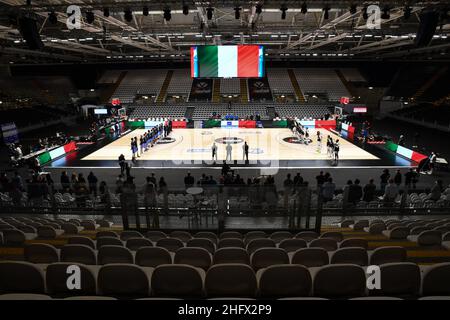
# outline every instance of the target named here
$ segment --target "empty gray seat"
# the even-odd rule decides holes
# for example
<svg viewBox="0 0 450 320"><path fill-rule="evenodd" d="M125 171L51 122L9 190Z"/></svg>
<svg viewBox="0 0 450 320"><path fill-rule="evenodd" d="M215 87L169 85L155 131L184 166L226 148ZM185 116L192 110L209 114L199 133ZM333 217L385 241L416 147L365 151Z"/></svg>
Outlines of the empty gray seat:
<svg viewBox="0 0 450 320"><path fill-rule="evenodd" d="M203 297L204 295L203 285L205 277L205 274L203 270L192 266L179 264L180 265L160 265L154 269L152 279L152 288L154 296L163 297L171 297L194 298Z"/></svg>
<svg viewBox="0 0 450 320"><path fill-rule="evenodd" d="M59 297L63 296L88 295L95 295L97 292L97 280L96 276L89 268L82 264L67 263L63 262L61 263L54 263L49 265L46 270L46 285L47 291L50 295ZM70 277L72 273L68 273L69 267L76 265L78 267L80 272L80 288L68 288L67 283L68 278Z"/></svg>
<svg viewBox="0 0 450 320"><path fill-rule="evenodd" d="M440 263L429 266L426 267L422 275L422 296L450 296L450 265L449 261L444 263Z"/></svg>
<svg viewBox="0 0 450 320"><path fill-rule="evenodd" d="M146 238L150 239L151 241L156 242L161 239L167 238L167 236L164 232L160 231L148 231L146 234Z"/></svg>
<svg viewBox="0 0 450 320"><path fill-rule="evenodd" d="M398 246L388 246L382 247L377 248L371 253L370 258L370 265L379 265L387 263L398 262L405 262L407 258L407 252L405 248Z"/></svg>
<svg viewBox="0 0 450 320"><path fill-rule="evenodd" d="M309 242L315 239L319 238L319 234L315 233L317 232L309 231L303 231L296 234L295 237L296 238L304 239L305 241Z"/></svg>
<svg viewBox="0 0 450 320"><path fill-rule="evenodd" d="M412 242L416 242L418 245L425 246L436 246L441 245L442 240L442 236L441 232L434 230L426 230L417 235L410 235L406 238Z"/></svg>
<svg viewBox="0 0 450 320"><path fill-rule="evenodd" d="M131 238L142 238L143 236L140 232L131 230L125 230L120 233L120 238L122 241L126 241Z"/></svg>
<svg viewBox="0 0 450 320"><path fill-rule="evenodd" d="M257 239L267 238L267 234L265 232L261 231L249 231L251 232L247 232L244 237L244 242L247 246L250 242L251 241Z"/></svg>
<svg viewBox="0 0 450 320"><path fill-rule="evenodd" d="M380 289L370 290L371 295L395 296L417 296L419 293L421 282L421 275L419 266L417 264L408 262L402 262L398 263L388 263L380 265L381 274L380 275L381 284Z"/></svg>
<svg viewBox="0 0 450 320"><path fill-rule="evenodd" d="M148 239L142 237L139 237L135 238L128 238L126 241L126 247L131 250L133 251L137 251L139 248L144 247L152 247L153 245L153 243Z"/></svg>
<svg viewBox="0 0 450 320"><path fill-rule="evenodd" d="M57 249L53 246L48 244L40 243L36 243L34 244L30 244L25 246L24 251L24 256L25 260L32 263L43 264L48 264L60 261L59 260L59 254Z"/></svg>
<svg viewBox="0 0 450 320"><path fill-rule="evenodd" d="M318 267L329 264L329 256L326 250L322 248L304 248L296 251L293 255L291 261L292 264L299 264L309 268L310 267Z"/></svg>
<svg viewBox="0 0 450 320"><path fill-rule="evenodd" d="M150 292L150 283L152 268L142 268L142 267L130 264L110 264L101 267L98 274L98 288L101 295L111 296L116 297L133 298L149 296Z"/></svg>
<svg viewBox="0 0 450 320"><path fill-rule="evenodd" d="M293 297L309 296L311 294L312 284L312 279L310 273L306 267L299 265L280 264L278 265L270 266L264 269L259 270L257 274L259 293L260 296L266 298Z"/></svg>
<svg viewBox="0 0 450 320"><path fill-rule="evenodd" d="M307 247L307 243L306 240L298 238L295 238L291 239L286 239L281 241L278 245L279 248L283 249L288 253L297 251L298 249L305 248Z"/></svg>
<svg viewBox="0 0 450 320"><path fill-rule="evenodd" d="M91 238L83 236L73 236L68 238L68 244L80 244L88 246L92 248L93 249L95 249L95 243Z"/></svg>
<svg viewBox="0 0 450 320"><path fill-rule="evenodd" d="M44 275L43 271L38 267L32 263L19 261L0 261L0 292L5 293L45 293Z"/></svg>
<svg viewBox="0 0 450 320"><path fill-rule="evenodd" d="M107 231L99 231L96 233L96 237L98 241L98 238L106 237L110 237L119 238L119 234L113 231L109 231L105 230Z"/></svg>
<svg viewBox="0 0 450 320"><path fill-rule="evenodd" d="M332 254L330 264L355 264L361 266L368 266L368 257L366 249L359 247L347 247L345 248L341 248L336 251Z"/></svg>
<svg viewBox="0 0 450 320"><path fill-rule="evenodd" d="M335 240L337 242L341 242L343 240L343 236L341 232L328 231L330 232L325 232L322 234L321 234L320 238L327 238Z"/></svg>
<svg viewBox="0 0 450 320"><path fill-rule="evenodd" d="M355 222L356 223L349 226L349 227L354 230L357 231L363 231L365 227L368 227L369 225L369 221L364 219L365 220L359 220Z"/></svg>
<svg viewBox="0 0 450 320"><path fill-rule="evenodd" d="M207 238L193 238L187 242L186 247L198 247L202 248L206 250L211 254L213 255L215 251L215 243L211 240Z"/></svg>
<svg viewBox="0 0 450 320"><path fill-rule="evenodd" d="M326 250L327 251L333 251L337 250L337 241L333 239L329 238L320 238L318 239L313 240L309 243L309 247L312 248L322 248Z"/></svg>
<svg viewBox="0 0 450 320"><path fill-rule="evenodd" d="M257 282L255 274L253 270L250 266L243 264L218 264L211 266L207 273L205 280L205 289L208 297L225 297L229 296L236 297L255 297L257 286Z"/></svg>
<svg viewBox="0 0 450 320"><path fill-rule="evenodd" d="M256 250L251 256L250 260L251 264L255 271L270 266L280 264L289 264L289 257L285 250L278 248L262 248Z"/></svg>
<svg viewBox="0 0 450 320"><path fill-rule="evenodd" d="M184 264L189 265L200 268L204 270L208 270L212 263L212 257L210 253L206 249L195 247L184 247L179 249L175 252L174 261L175 264Z"/></svg>
<svg viewBox="0 0 450 320"><path fill-rule="evenodd" d="M394 239L399 240L406 239L410 232L410 230L408 227L402 226L397 226L390 229L384 230L383 229L382 234L390 239Z"/></svg>
<svg viewBox="0 0 450 320"><path fill-rule="evenodd" d="M62 247L60 252L61 258L61 262L68 262L84 264L89 265L97 265L97 259L95 251L89 246L81 244L69 244Z"/></svg>
<svg viewBox="0 0 450 320"><path fill-rule="evenodd" d="M120 246L106 245L101 247L98 251L98 264L102 265L115 263L130 264L134 263L133 255L130 250L124 247Z"/></svg>
<svg viewBox="0 0 450 320"><path fill-rule="evenodd" d="M382 231L386 230L386 227L384 223L374 223L367 227L364 227L364 231L369 233L372 234L381 234L382 232Z"/></svg>
<svg viewBox="0 0 450 320"><path fill-rule="evenodd" d="M164 248L171 252L175 252L176 251L180 248L184 247L184 245L182 241L176 238L164 238L162 239L161 239L156 242L156 246Z"/></svg>
<svg viewBox="0 0 450 320"><path fill-rule="evenodd" d="M186 242L191 239L192 239L192 235L188 232L184 231L174 231L170 233L170 237L173 238L181 240L182 242Z"/></svg>
<svg viewBox="0 0 450 320"><path fill-rule="evenodd" d="M332 298L345 298L366 296L366 276L363 268L359 266L351 264L333 264L320 267L315 275L313 279L313 296Z"/></svg>
<svg viewBox="0 0 450 320"><path fill-rule="evenodd" d="M163 264L172 264L172 258L170 253L167 249L158 247L142 247L138 249L135 256L136 264L140 266L147 267L156 267Z"/></svg>
<svg viewBox="0 0 450 320"><path fill-rule="evenodd" d="M9 245L16 246L20 246L24 244L26 240L26 236L24 232L16 229L5 229L3 230L2 231L4 244Z"/></svg>
<svg viewBox="0 0 450 320"><path fill-rule="evenodd" d="M367 250L368 246L368 242L367 239L361 238L346 238L348 239L344 239L339 245L339 248L354 247L358 247L363 248Z"/></svg>
<svg viewBox="0 0 450 320"><path fill-rule="evenodd" d="M243 235L239 232L233 231L225 231L227 232L222 232L219 237L219 239L225 239L232 238L243 239Z"/></svg>
<svg viewBox="0 0 450 320"><path fill-rule="evenodd" d="M217 235L211 232L208 232L204 231L202 232L197 232L194 236L194 238L199 238L208 239L210 240L216 245L218 241L218 239Z"/></svg>
<svg viewBox="0 0 450 320"><path fill-rule="evenodd" d="M244 249L243 248L231 247L227 247L225 248L221 248L216 251L213 258L213 263L216 264L235 263L246 264L250 264L250 260L248 252Z"/></svg>
<svg viewBox="0 0 450 320"><path fill-rule="evenodd" d="M102 237L98 238L97 237L96 243L97 250L104 246L106 245L123 246L123 243L119 238L107 236Z"/></svg>
<svg viewBox="0 0 450 320"><path fill-rule="evenodd" d="M65 231L63 232L66 234L76 234L84 228L76 225L72 223L62 223L61 225L61 229Z"/></svg>
<svg viewBox="0 0 450 320"><path fill-rule="evenodd" d="M254 239L248 242L246 249L250 255L257 250L261 248L265 248L276 247L276 245L274 241L270 239L264 238L257 238L259 239Z"/></svg>
<svg viewBox="0 0 450 320"><path fill-rule="evenodd" d="M234 238L223 238L225 239L220 239L218 243L218 248L233 247L245 248L245 245L242 239Z"/></svg>
<svg viewBox="0 0 450 320"><path fill-rule="evenodd" d="M277 232L273 232L269 237L270 239L276 241L274 242L279 243L286 239L290 239L293 238L293 234L287 231L279 231Z"/></svg>

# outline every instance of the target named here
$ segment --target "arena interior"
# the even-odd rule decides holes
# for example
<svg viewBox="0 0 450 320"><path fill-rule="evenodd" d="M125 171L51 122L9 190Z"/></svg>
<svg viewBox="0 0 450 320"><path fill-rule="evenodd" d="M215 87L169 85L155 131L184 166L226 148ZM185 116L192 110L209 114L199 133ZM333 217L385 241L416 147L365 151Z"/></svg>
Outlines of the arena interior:
<svg viewBox="0 0 450 320"><path fill-rule="evenodd" d="M258 1L0 0L0 300L125 300L173 300L166 311L174 316L189 313L196 304L209 305L218 300L260 306L259 318L270 318L276 307L289 300L295 309L307 300L413 300L450 300L450 132L449 3L445 1Z"/></svg>

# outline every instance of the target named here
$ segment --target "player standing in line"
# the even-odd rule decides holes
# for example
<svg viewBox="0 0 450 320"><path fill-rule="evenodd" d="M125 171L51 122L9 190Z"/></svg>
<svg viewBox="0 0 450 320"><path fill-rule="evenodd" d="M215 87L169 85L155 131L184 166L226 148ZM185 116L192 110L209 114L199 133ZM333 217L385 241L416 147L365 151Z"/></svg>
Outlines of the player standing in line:
<svg viewBox="0 0 450 320"><path fill-rule="evenodd" d="M333 141L329 134L327 137L327 154L331 159L333 147Z"/></svg>
<svg viewBox="0 0 450 320"><path fill-rule="evenodd" d="M232 159L232 147L230 143L228 143L226 147L226 161L229 161L227 160L231 161Z"/></svg>
<svg viewBox="0 0 450 320"><path fill-rule="evenodd" d="M317 131L317 150L316 148L317 153L321 153L322 145L322 139L321 132L319 131Z"/></svg>
<svg viewBox="0 0 450 320"><path fill-rule="evenodd" d="M211 148L212 154L212 160L216 160L217 162L217 146L215 142L213 142L213 144Z"/></svg>
<svg viewBox="0 0 450 320"><path fill-rule="evenodd" d="M339 153L340 149L339 140L338 138L334 144L334 159L337 163L339 160Z"/></svg>

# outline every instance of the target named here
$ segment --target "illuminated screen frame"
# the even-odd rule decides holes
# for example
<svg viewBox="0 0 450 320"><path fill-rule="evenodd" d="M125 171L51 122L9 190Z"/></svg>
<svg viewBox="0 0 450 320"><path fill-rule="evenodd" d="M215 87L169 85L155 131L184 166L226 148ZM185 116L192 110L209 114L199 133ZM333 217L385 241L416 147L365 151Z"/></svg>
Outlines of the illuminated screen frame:
<svg viewBox="0 0 450 320"><path fill-rule="evenodd" d="M204 46L195 46L191 47L191 78L261 78L265 76L264 63L264 46L260 45L236 45L224 46L206 45ZM249 68L257 68L255 75ZM251 55L257 54L257 62ZM202 60L200 56L205 56ZM228 63L224 63L226 58Z"/></svg>

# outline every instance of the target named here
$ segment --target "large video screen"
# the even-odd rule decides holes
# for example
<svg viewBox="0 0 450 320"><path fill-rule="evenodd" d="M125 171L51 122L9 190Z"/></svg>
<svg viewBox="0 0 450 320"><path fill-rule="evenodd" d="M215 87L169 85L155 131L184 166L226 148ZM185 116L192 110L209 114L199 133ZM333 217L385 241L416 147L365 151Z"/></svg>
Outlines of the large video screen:
<svg viewBox="0 0 450 320"><path fill-rule="evenodd" d="M199 46L191 47L191 78L214 78L218 77L223 78L258 78L264 76L264 50L263 46L255 45L239 45L221 46L208 45L204 46Z"/></svg>

